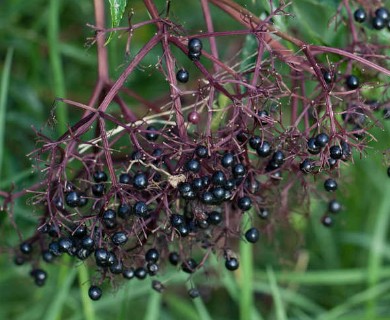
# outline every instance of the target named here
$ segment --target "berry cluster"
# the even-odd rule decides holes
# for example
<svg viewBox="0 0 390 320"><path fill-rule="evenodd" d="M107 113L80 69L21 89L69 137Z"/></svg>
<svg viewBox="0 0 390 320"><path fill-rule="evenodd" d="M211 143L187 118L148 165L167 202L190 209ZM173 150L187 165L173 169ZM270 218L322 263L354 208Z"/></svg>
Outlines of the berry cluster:
<svg viewBox="0 0 390 320"><path fill-rule="evenodd" d="M269 58L258 55L256 61L245 68L222 62L216 53L207 53L199 36L176 35L180 28L168 28L166 20L162 21L151 1L146 1L148 10L160 31L138 53L118 80L101 91L101 101L95 101L96 109L68 100L63 101L85 110L84 116L61 137L54 141L42 135L43 145L36 152L37 161L45 173L40 184L28 189L34 193L33 203L40 212L36 232L15 250L15 262L20 265L29 260L36 267L42 262L52 263L65 254L94 266L99 271L89 289L89 297L97 301L102 295L101 285L105 280L136 279L158 276L162 266L169 264L186 273L193 274L205 265L210 254L221 256L228 271L239 269L239 257L235 251L238 239L257 244L264 229L294 212L306 212L308 200L315 193L322 197L328 211L319 219L326 227L333 224L333 215L342 211L343 206L336 198L340 166L351 161L353 151L362 152L370 139L368 129L376 123L373 111L380 109L387 110L388 101L374 101L363 95L359 78L351 72L341 77L334 65L329 66L311 53L308 46L299 40L285 37L305 53L298 59L276 45L271 50L262 36L275 33L273 27L249 14L242 20L243 8L237 11L237 4L227 11L248 30L230 33L253 36L258 43L256 53L268 50ZM127 76L132 73L145 55L161 42L165 64L159 60L158 68L169 81L169 102L162 106L148 102L151 115L139 116L120 94ZM176 63L169 46L180 48L189 63L193 63L201 74L198 79L190 79L189 72L182 68L175 75ZM31 273L37 285L42 286L47 278L46 272L37 267ZM351 52L335 49L337 53L349 58L344 63L350 65L355 62ZM213 63L217 73L210 72L200 59L202 55ZM356 61L385 72L367 58L356 57ZM357 22L365 21L365 12L360 9L353 14ZM165 287L159 280L152 280L152 287L161 293ZM4 208L13 200L13 193L5 195ZM117 102L121 111L110 111L111 102ZM311 47L317 54L327 52L325 47ZM242 215L249 215L250 225L242 225ZM193 287L188 294L196 298L200 293ZM210 42L220 33L209 32ZM182 90L180 83L188 83L188 91ZM377 9L376 17L384 18L382 10ZM144 108L145 100L139 98L139 107ZM87 133L97 131L93 139ZM282 71L288 66L293 66L289 72ZM114 125L114 129L106 129L107 124ZM252 27L257 24L263 26L258 30ZM279 7L272 15L283 11ZM317 181L321 181L322 187L318 189Z"/></svg>
<svg viewBox="0 0 390 320"><path fill-rule="evenodd" d="M384 7L379 7L381 8L376 9L373 16L371 20L371 25L374 29L379 30L383 30L386 26L390 31L390 14L388 10ZM361 23L365 22L367 18L367 14L365 10L362 8L360 8L354 11L354 18L356 22Z"/></svg>

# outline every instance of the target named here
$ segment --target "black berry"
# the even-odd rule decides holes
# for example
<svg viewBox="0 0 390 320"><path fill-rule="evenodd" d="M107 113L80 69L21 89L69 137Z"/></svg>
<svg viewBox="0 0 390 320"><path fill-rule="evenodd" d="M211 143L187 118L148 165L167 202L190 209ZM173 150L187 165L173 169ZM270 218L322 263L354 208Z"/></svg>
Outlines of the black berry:
<svg viewBox="0 0 390 320"><path fill-rule="evenodd" d="M197 38L190 38L188 42L188 50L193 53L200 53L202 49L203 46L201 40Z"/></svg>
<svg viewBox="0 0 390 320"><path fill-rule="evenodd" d="M331 192L337 190L337 182L333 179L327 179L326 181L325 179L324 186L325 190Z"/></svg>
<svg viewBox="0 0 390 320"><path fill-rule="evenodd" d="M239 267L239 263L237 259L232 257L233 258L226 259L225 264L226 269L230 271L234 271L238 269Z"/></svg>
<svg viewBox="0 0 390 320"><path fill-rule="evenodd" d="M326 145L329 141L329 136L325 133L319 133L315 138L315 144L321 148L326 146Z"/></svg>
<svg viewBox="0 0 390 320"><path fill-rule="evenodd" d="M234 162L234 155L231 153L228 152L224 154L221 160L221 162L222 166L226 168L232 166Z"/></svg>
<svg viewBox="0 0 390 320"><path fill-rule="evenodd" d="M334 145L336 146L331 146L329 150L330 152L330 157L333 159L337 160L342 158L343 154L343 152L340 146Z"/></svg>
<svg viewBox="0 0 390 320"><path fill-rule="evenodd" d="M381 18L381 19L385 21L389 20L390 15L388 10L386 8L382 7L378 8L375 12L375 17Z"/></svg>
<svg viewBox="0 0 390 320"><path fill-rule="evenodd" d="M133 185L136 189L140 190L145 189L148 185L148 181L147 177L145 173L140 172L136 174L135 175L133 179Z"/></svg>
<svg viewBox="0 0 390 320"><path fill-rule="evenodd" d="M195 154L200 158L207 158L208 154L208 150L207 147L206 147L202 145L198 146L197 146L195 150Z"/></svg>
<svg viewBox="0 0 390 320"><path fill-rule="evenodd" d="M366 19L366 13L364 9L360 8L356 10L355 10L354 14L354 18L356 22L361 23L365 21Z"/></svg>
<svg viewBox="0 0 390 320"><path fill-rule="evenodd" d="M342 206L340 202L336 200L331 200L328 204L328 211L332 213L338 213L342 210Z"/></svg>
<svg viewBox="0 0 390 320"><path fill-rule="evenodd" d="M180 261L180 257L178 253L176 252L171 252L169 255L169 261L172 265L177 266Z"/></svg>
<svg viewBox="0 0 390 320"><path fill-rule="evenodd" d="M182 83L187 83L189 79L189 75L188 71L184 70L186 69L181 69L177 72L176 77L177 81L178 81Z"/></svg>
<svg viewBox="0 0 390 320"><path fill-rule="evenodd" d="M256 149L257 154L261 157L266 157L270 155L272 151L272 149L270 143L266 141L264 141L258 145Z"/></svg>
<svg viewBox="0 0 390 320"><path fill-rule="evenodd" d="M321 221L323 225L327 227L331 227L332 226L334 222L333 223L333 218L331 216L327 215L326 215L322 217Z"/></svg>
<svg viewBox="0 0 390 320"><path fill-rule="evenodd" d="M145 217L147 216L148 208L145 202L141 201L137 201L134 205L133 210L134 214L139 217Z"/></svg>
<svg viewBox="0 0 390 320"><path fill-rule="evenodd" d="M149 126L145 129L149 132L146 132L145 136L147 140L151 141L155 141L157 140L159 136L157 128L156 128L153 126Z"/></svg>
<svg viewBox="0 0 390 320"><path fill-rule="evenodd" d="M359 86L359 81L358 77L357 77L353 75L349 75L348 77L347 75L346 81L345 83L348 89L353 90L357 89Z"/></svg>
<svg viewBox="0 0 390 320"><path fill-rule="evenodd" d="M88 292L88 296L89 294L90 299L96 301L100 299L102 295L102 291L100 287L93 285L89 288Z"/></svg>
<svg viewBox="0 0 390 320"><path fill-rule="evenodd" d="M243 211L248 211L252 206L252 202L250 198L246 196L239 198L237 204L239 208Z"/></svg>
<svg viewBox="0 0 390 320"><path fill-rule="evenodd" d="M189 171L196 173L200 171L200 166L201 168L200 162L196 159L191 159L186 163L185 168L188 172Z"/></svg>
<svg viewBox="0 0 390 320"><path fill-rule="evenodd" d="M154 248L152 248L148 250L145 255L145 259L147 262L154 263L158 261L160 254L159 256L159 252Z"/></svg>
<svg viewBox="0 0 390 320"><path fill-rule="evenodd" d="M108 179L107 175L104 171L98 170L93 173L93 178L96 183L102 182L106 182Z"/></svg>
<svg viewBox="0 0 390 320"><path fill-rule="evenodd" d="M114 244L118 246L123 245L127 242L128 238L125 232L119 231L120 232L116 232L112 235L111 240Z"/></svg>
<svg viewBox="0 0 390 320"><path fill-rule="evenodd" d="M248 242L252 243L256 243L258 241L260 234L258 229L253 227L249 229L245 232L245 237Z"/></svg>

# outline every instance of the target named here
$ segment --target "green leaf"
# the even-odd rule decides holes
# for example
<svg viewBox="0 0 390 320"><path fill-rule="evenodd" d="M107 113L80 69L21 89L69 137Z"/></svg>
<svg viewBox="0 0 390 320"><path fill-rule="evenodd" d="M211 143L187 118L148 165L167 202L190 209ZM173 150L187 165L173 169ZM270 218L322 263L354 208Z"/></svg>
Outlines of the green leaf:
<svg viewBox="0 0 390 320"><path fill-rule="evenodd" d="M122 18L127 4L127 0L109 0L112 25L112 29L118 27ZM106 45L111 41L112 37L112 33L110 33L110 35L106 43Z"/></svg>

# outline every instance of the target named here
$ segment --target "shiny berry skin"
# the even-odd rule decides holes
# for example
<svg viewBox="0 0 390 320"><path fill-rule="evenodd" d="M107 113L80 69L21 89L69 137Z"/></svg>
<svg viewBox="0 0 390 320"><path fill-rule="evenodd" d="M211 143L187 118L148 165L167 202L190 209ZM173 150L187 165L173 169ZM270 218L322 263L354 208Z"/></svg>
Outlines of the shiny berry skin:
<svg viewBox="0 0 390 320"><path fill-rule="evenodd" d="M200 191L204 189L204 186L202 178L194 178L191 184L192 189L196 191Z"/></svg>
<svg viewBox="0 0 390 320"><path fill-rule="evenodd" d="M227 168L233 165L234 161L234 155L231 153L227 152L222 156L221 163L223 167Z"/></svg>
<svg viewBox="0 0 390 320"><path fill-rule="evenodd" d="M188 50L193 53L200 53L203 47L201 40L197 38L190 38L188 42Z"/></svg>
<svg viewBox="0 0 390 320"><path fill-rule="evenodd" d="M30 254L32 252L33 248L31 244L32 243L24 242L22 243L21 243L19 248L22 253L28 255L26 254Z"/></svg>
<svg viewBox="0 0 390 320"><path fill-rule="evenodd" d="M329 158L328 160L328 164L330 168L332 168L336 166L337 164L337 160L332 158Z"/></svg>
<svg viewBox="0 0 390 320"><path fill-rule="evenodd" d="M70 237L63 237L65 238L60 238L58 241L59 248L61 252L71 254L75 244L73 239Z"/></svg>
<svg viewBox="0 0 390 320"><path fill-rule="evenodd" d="M145 261L148 262L153 263L157 262L160 256L160 255L157 249L153 248L150 248L145 254Z"/></svg>
<svg viewBox="0 0 390 320"><path fill-rule="evenodd" d="M214 172L211 178L212 183L216 186L222 186L224 185L226 181L226 177L224 173L222 171L218 170Z"/></svg>
<svg viewBox="0 0 390 320"><path fill-rule="evenodd" d="M347 76L345 83L348 89L353 90L357 89L359 86L359 81L358 77L357 77L353 75L348 75L350 76Z"/></svg>
<svg viewBox="0 0 390 320"><path fill-rule="evenodd" d="M276 166L278 167L283 164L285 160L285 156L284 156L283 152L278 150L279 151L274 152L273 156L272 154L272 160L271 160L274 164L278 165Z"/></svg>
<svg viewBox="0 0 390 320"><path fill-rule="evenodd" d="M178 253L176 252L171 252L169 255L169 261L172 265L177 266L180 261L180 257Z"/></svg>
<svg viewBox="0 0 390 320"><path fill-rule="evenodd" d="M110 209L109 209L105 211L104 212L102 218L103 223L107 228L111 229L115 227L116 225L116 213L114 210Z"/></svg>
<svg viewBox="0 0 390 320"><path fill-rule="evenodd" d="M264 141L258 145L256 149L257 154L261 157L266 157L270 155L272 151L272 149L270 143L266 141Z"/></svg>
<svg viewBox="0 0 390 320"><path fill-rule="evenodd" d="M184 216L177 214L172 214L170 217L170 221L172 226L176 228L179 227L179 226L184 224L185 220L184 221Z"/></svg>
<svg viewBox="0 0 390 320"><path fill-rule="evenodd" d="M148 263L146 267L147 270L150 276L152 276L156 275L159 270L159 265L155 263Z"/></svg>
<svg viewBox="0 0 390 320"><path fill-rule="evenodd" d="M244 143L248 140L248 134L246 132L242 131L240 131L236 136L236 137L239 142Z"/></svg>
<svg viewBox="0 0 390 320"><path fill-rule="evenodd" d="M252 149L256 149L257 147L261 142L261 138L258 136L252 136L249 140L249 144Z"/></svg>
<svg viewBox="0 0 390 320"><path fill-rule="evenodd" d="M131 153L130 158L130 159L134 161L137 160L142 160L143 154L140 150L135 150Z"/></svg>
<svg viewBox="0 0 390 320"><path fill-rule="evenodd" d="M210 191L213 195L216 202L218 203L225 199L225 189L219 186L211 189L210 190Z"/></svg>
<svg viewBox="0 0 390 320"><path fill-rule="evenodd" d="M269 210L265 208L260 208L260 212L259 210L258 215L261 219L265 219L264 220L268 218L270 214Z"/></svg>
<svg viewBox="0 0 390 320"><path fill-rule="evenodd" d="M102 183L97 183L93 185L92 186L92 191L93 195L97 197L102 197L100 196L104 195L105 191L105 185Z"/></svg>
<svg viewBox="0 0 390 320"><path fill-rule="evenodd" d="M326 179L324 183L324 187L326 191L332 192L336 190L337 190L337 182L333 179Z"/></svg>
<svg viewBox="0 0 390 320"><path fill-rule="evenodd" d="M65 194L65 202L68 206L73 208L79 206L80 199L80 195L79 193L75 191L72 191Z"/></svg>
<svg viewBox="0 0 390 320"><path fill-rule="evenodd" d="M256 228L253 227L249 229L245 232L245 238L248 242L252 243L256 243L259 239L260 235L259 230Z"/></svg>
<svg viewBox="0 0 390 320"><path fill-rule="evenodd" d="M187 273L193 273L196 269L198 265L196 261L194 259L190 258L191 259L188 259L184 262L183 262L181 266L183 271Z"/></svg>
<svg viewBox="0 0 390 320"><path fill-rule="evenodd" d="M237 204L240 210L241 209L243 211L248 211L252 206L252 202L250 198L246 196L239 198Z"/></svg>
<svg viewBox="0 0 390 320"><path fill-rule="evenodd" d="M197 53L189 51L188 54L189 59L193 61L199 61L201 56L201 52Z"/></svg>
<svg viewBox="0 0 390 320"><path fill-rule="evenodd" d="M148 181L147 177L145 173L140 172L136 174L135 173L133 180L133 185L136 189L140 190L145 189L148 185Z"/></svg>
<svg viewBox="0 0 390 320"><path fill-rule="evenodd" d="M208 214L207 222L210 224L215 225L216 225L220 224L222 221L222 214L220 212L216 211L213 211Z"/></svg>
<svg viewBox="0 0 390 320"><path fill-rule="evenodd" d="M34 278L35 282L36 285L40 287L44 285L47 278L47 274L44 270L40 269L33 269L30 273L30 275Z"/></svg>
<svg viewBox="0 0 390 320"><path fill-rule="evenodd" d="M238 269L239 267L239 263L237 259L235 258L229 258L231 259L226 259L225 264L226 269L230 271L234 271Z"/></svg>
<svg viewBox="0 0 390 320"><path fill-rule="evenodd" d="M126 173L121 173L119 177L119 183L124 184L130 184L132 181L130 174Z"/></svg>
<svg viewBox="0 0 390 320"><path fill-rule="evenodd" d="M323 216L321 220L322 224L326 227L330 227L332 226L334 222L332 217L327 215Z"/></svg>
<svg viewBox="0 0 390 320"><path fill-rule="evenodd" d="M354 15L354 19L356 22L361 23L365 21L366 19L366 13L364 9L360 8L356 10L355 9Z"/></svg>
<svg viewBox="0 0 390 320"><path fill-rule="evenodd" d="M117 261L113 264L109 266L109 269L111 273L116 274L121 274L123 271L123 266L122 262L118 260L119 261Z"/></svg>
<svg viewBox="0 0 390 320"><path fill-rule="evenodd" d="M54 261L55 256L48 250L44 250L42 253L42 258L45 262L50 263Z"/></svg>
<svg viewBox="0 0 390 320"><path fill-rule="evenodd" d="M375 17L378 17L384 20L385 21L389 20L390 16L389 12L386 8L382 7L378 8L375 12Z"/></svg>
<svg viewBox="0 0 390 320"><path fill-rule="evenodd" d="M145 136L148 141L155 141L157 140L159 136L159 132L157 128L153 126L149 126L145 129L149 132L146 132Z"/></svg>
<svg viewBox="0 0 390 320"><path fill-rule="evenodd" d="M96 183L105 182L108 180L108 176L107 175L104 171L98 170L93 173L93 178Z"/></svg>
<svg viewBox="0 0 390 320"><path fill-rule="evenodd" d="M87 236L85 237L81 240L81 244L82 248L87 249L93 249L95 244L94 238L93 240L91 237Z"/></svg>
<svg viewBox="0 0 390 320"><path fill-rule="evenodd" d="M315 138L315 144L320 147L322 148L326 146L329 141L329 136L325 133L319 133Z"/></svg>
<svg viewBox="0 0 390 320"><path fill-rule="evenodd" d="M196 159L190 159L185 165L185 169L188 171L194 172L195 173L199 172L201 167L200 162Z"/></svg>
<svg viewBox="0 0 390 320"><path fill-rule="evenodd" d="M315 155L321 152L321 148L316 144L316 139L314 138L309 138L308 143L307 141L307 146L308 152Z"/></svg>
<svg viewBox="0 0 390 320"><path fill-rule="evenodd" d="M146 217L148 212L148 208L145 202L141 201L137 201L134 205L133 210L134 214L139 217Z"/></svg>
<svg viewBox="0 0 390 320"><path fill-rule="evenodd" d="M196 156L200 158L207 158L208 156L208 151L207 147L206 147L202 145L196 147L195 152Z"/></svg>
<svg viewBox="0 0 390 320"><path fill-rule="evenodd" d="M310 173L313 169L314 168L313 161L310 159L306 159L300 163L300 170L304 173Z"/></svg>
<svg viewBox="0 0 390 320"><path fill-rule="evenodd" d="M323 74L323 78L327 84L331 83L334 79L334 77L330 71L323 71L322 74Z"/></svg>
<svg viewBox="0 0 390 320"><path fill-rule="evenodd" d="M372 27L377 30L381 30L385 28L386 24L386 21L381 18L376 16L372 20Z"/></svg>
<svg viewBox="0 0 390 320"><path fill-rule="evenodd" d="M259 110L257 113L258 117L260 118L260 122L262 125L266 125L268 122L264 119L267 117L269 117L269 115L267 111L265 110Z"/></svg>
<svg viewBox="0 0 390 320"><path fill-rule="evenodd" d="M329 152L330 150L330 156L331 158L336 160L341 159L343 155L343 151L341 147L337 145L330 147Z"/></svg>
<svg viewBox="0 0 390 320"><path fill-rule="evenodd" d="M119 205L117 211L118 216L123 219L128 219L130 216L132 212L132 211L131 207L127 204L125 203L123 203Z"/></svg>
<svg viewBox="0 0 390 320"><path fill-rule="evenodd" d="M136 277L137 278L141 280L145 279L147 276L147 271L144 267L140 267L136 269L135 269L134 273Z"/></svg>
<svg viewBox="0 0 390 320"><path fill-rule="evenodd" d="M133 268L130 268L126 269L122 271L122 275L124 278L129 280L134 278L135 276L135 272Z"/></svg>
<svg viewBox="0 0 390 320"><path fill-rule="evenodd" d="M20 266L24 264L25 263L25 259L24 258L20 256L18 256L14 257L14 261L13 259L15 265Z"/></svg>
<svg viewBox="0 0 390 320"><path fill-rule="evenodd" d="M192 288L188 290L188 295L193 299L194 299L200 296L200 294L199 290L195 288Z"/></svg>
<svg viewBox="0 0 390 320"><path fill-rule="evenodd" d="M249 178L245 180L245 187L250 193L254 194L258 192L260 188L260 183L255 179L249 179Z"/></svg>
<svg viewBox="0 0 390 320"><path fill-rule="evenodd" d="M241 178L245 176L246 172L245 166L243 164L239 163L235 165L234 164L232 171L234 178Z"/></svg>
<svg viewBox="0 0 390 320"><path fill-rule="evenodd" d="M186 224L182 224L177 227L177 231L178 231L181 237L185 237L189 235L190 231L190 230Z"/></svg>
<svg viewBox="0 0 390 320"><path fill-rule="evenodd" d="M177 81L183 83L187 83L189 79L189 72L184 69L179 69L176 75L176 77Z"/></svg>
<svg viewBox="0 0 390 320"><path fill-rule="evenodd" d="M49 242L48 250L49 248L49 252L50 252L55 256L61 256L62 252L61 253L59 245L57 241L55 241L50 243Z"/></svg>
<svg viewBox="0 0 390 320"><path fill-rule="evenodd" d="M111 240L114 244L118 246L123 245L128 241L128 238L125 232L119 231L120 232L116 232L112 235Z"/></svg>
<svg viewBox="0 0 390 320"><path fill-rule="evenodd" d="M96 301L100 299L102 295L102 291L100 287L93 285L89 287L88 294L91 300Z"/></svg>
<svg viewBox="0 0 390 320"><path fill-rule="evenodd" d="M338 213L342 210L342 206L340 202L336 200L331 200L328 204L328 211L332 213Z"/></svg>
<svg viewBox="0 0 390 320"><path fill-rule="evenodd" d="M197 111L193 111L189 113L187 117L188 122L189 122L195 125L199 123L200 119L200 115Z"/></svg>

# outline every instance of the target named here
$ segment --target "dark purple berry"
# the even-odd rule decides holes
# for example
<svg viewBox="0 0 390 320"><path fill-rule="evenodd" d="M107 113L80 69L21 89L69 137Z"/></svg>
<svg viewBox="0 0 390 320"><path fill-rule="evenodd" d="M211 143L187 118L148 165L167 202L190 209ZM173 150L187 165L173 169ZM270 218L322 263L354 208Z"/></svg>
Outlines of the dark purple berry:
<svg viewBox="0 0 390 320"><path fill-rule="evenodd" d="M252 243L256 243L258 241L260 234L258 229L253 227L249 229L245 232L245 237L248 242Z"/></svg>
<svg viewBox="0 0 390 320"><path fill-rule="evenodd" d="M227 168L233 165L234 161L234 155L231 153L227 152L222 156L221 163L223 167Z"/></svg>
<svg viewBox="0 0 390 320"><path fill-rule="evenodd" d="M185 167L186 171L190 171L195 173L199 172L201 167L200 162L196 159L191 159L186 163Z"/></svg>
<svg viewBox="0 0 390 320"><path fill-rule="evenodd" d="M331 146L329 150L330 152L330 156L331 158L336 160L341 159L343 155L343 151L341 147L337 145L333 145L335 146Z"/></svg>
<svg viewBox="0 0 390 320"><path fill-rule="evenodd" d="M239 263L237 259L232 257L228 259L226 259L225 264L226 269L230 271L234 271L238 269L239 267Z"/></svg>
<svg viewBox="0 0 390 320"><path fill-rule="evenodd" d="M32 244L28 242L24 242L22 243L21 243L19 248L22 253L27 255L31 253L33 249L32 245L30 245Z"/></svg>
<svg viewBox="0 0 390 320"><path fill-rule="evenodd" d="M130 174L126 173L121 173L119 177L119 183L124 184L130 184L132 181Z"/></svg>
<svg viewBox="0 0 390 320"><path fill-rule="evenodd" d="M146 132L145 136L148 141L155 141L157 140L159 136L158 129L153 126L149 126L145 129L149 132Z"/></svg>
<svg viewBox="0 0 390 320"><path fill-rule="evenodd" d="M97 197L102 197L100 196L104 195L105 191L105 184L101 183L97 183L93 185L92 186L92 191L93 195Z"/></svg>
<svg viewBox="0 0 390 320"><path fill-rule="evenodd" d="M270 155L272 151L272 149L270 143L266 141L264 141L258 145L256 149L257 154L261 157L266 157Z"/></svg>
<svg viewBox="0 0 390 320"><path fill-rule="evenodd" d="M308 143L307 141L307 146L308 152L314 155L319 153L321 152L321 148L316 143L316 139L314 138L309 138Z"/></svg>
<svg viewBox="0 0 390 320"><path fill-rule="evenodd" d="M193 53L200 53L203 47L201 40L197 38L190 38L188 42L188 50Z"/></svg>
<svg viewBox="0 0 390 320"><path fill-rule="evenodd" d="M144 267L140 267L136 269L135 269L134 273L136 278L140 279L141 280L145 279L147 276L147 271Z"/></svg>
<svg viewBox="0 0 390 320"><path fill-rule="evenodd" d="M207 158L208 154L208 150L207 147L203 146L204 145L200 145L195 148L195 154L200 158Z"/></svg>
<svg viewBox="0 0 390 320"><path fill-rule="evenodd" d="M325 133L319 133L315 138L315 144L321 148L326 146L329 141L329 136Z"/></svg>
<svg viewBox="0 0 390 320"><path fill-rule="evenodd" d="M246 211L250 210L252 206L252 202L250 198L246 196L239 198L237 204L240 210L241 209L242 211Z"/></svg>
<svg viewBox="0 0 390 320"><path fill-rule="evenodd" d="M353 90L357 89L359 86L359 78L354 75L349 75L348 77L347 75L346 81L345 83L348 89Z"/></svg>
<svg viewBox="0 0 390 320"><path fill-rule="evenodd" d="M331 216L327 215L323 216L321 220L322 224L326 227L330 227L332 226L334 222L333 223L333 218Z"/></svg>
<svg viewBox="0 0 390 320"><path fill-rule="evenodd" d="M177 81L183 83L187 83L189 79L189 73L188 71L184 69L179 69L176 75L176 77Z"/></svg>
<svg viewBox="0 0 390 320"><path fill-rule="evenodd" d="M196 261L194 259L190 258L183 262L181 266L183 271L187 273L193 273L196 269L198 265Z"/></svg>
<svg viewBox="0 0 390 320"><path fill-rule="evenodd" d="M388 10L385 7L382 7L378 8L375 12L375 16L380 18L384 20L385 21L389 20L390 15Z"/></svg>
<svg viewBox="0 0 390 320"><path fill-rule="evenodd" d="M134 214L139 217L146 217L148 212L148 208L145 202L141 201L137 201L134 205L133 210Z"/></svg>
<svg viewBox="0 0 390 320"><path fill-rule="evenodd" d="M313 170L314 166L313 161L310 159L306 159L300 163L300 170L304 173L309 173Z"/></svg>
<svg viewBox="0 0 390 320"><path fill-rule="evenodd" d="M324 187L326 191L332 192L336 190L337 190L337 182L333 179L326 179L324 183Z"/></svg>
<svg viewBox="0 0 390 320"><path fill-rule="evenodd" d="M180 257L178 253L176 252L171 252L169 255L169 261L172 265L177 266L180 261Z"/></svg>
<svg viewBox="0 0 390 320"><path fill-rule="evenodd" d="M145 261L147 262L154 263L158 261L160 255L159 254L158 250L154 248L152 248L148 250L145 255Z"/></svg>
<svg viewBox="0 0 390 320"><path fill-rule="evenodd" d="M118 246L123 245L128 241L128 238L125 232L119 231L120 232L116 232L112 235L111 240L114 244Z"/></svg>
<svg viewBox="0 0 390 320"><path fill-rule="evenodd" d="M72 191L65 194L65 200L66 204L70 207L77 207L79 205L80 197L79 193L75 191Z"/></svg>
<svg viewBox="0 0 390 320"><path fill-rule="evenodd" d="M100 287L93 285L89 287L88 294L90 298L90 299L96 301L100 299L102 295L102 291Z"/></svg>
<svg viewBox="0 0 390 320"><path fill-rule="evenodd" d="M361 23L365 21L366 19L366 13L364 9L360 8L356 10L355 10L354 14L354 18L356 22Z"/></svg>
<svg viewBox="0 0 390 320"><path fill-rule="evenodd" d="M98 170L93 173L93 178L96 183L105 182L108 180L108 176L107 175L104 171Z"/></svg>
<svg viewBox="0 0 390 320"><path fill-rule="evenodd" d="M339 201L335 200L331 200L328 204L328 211L332 213L339 213L341 211L342 207L341 203Z"/></svg>

